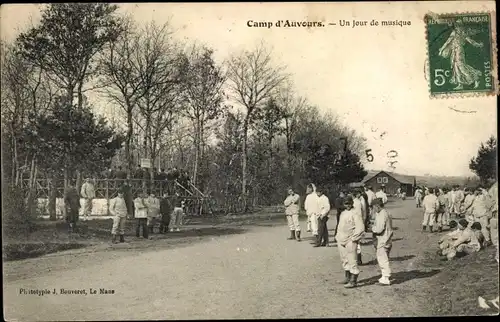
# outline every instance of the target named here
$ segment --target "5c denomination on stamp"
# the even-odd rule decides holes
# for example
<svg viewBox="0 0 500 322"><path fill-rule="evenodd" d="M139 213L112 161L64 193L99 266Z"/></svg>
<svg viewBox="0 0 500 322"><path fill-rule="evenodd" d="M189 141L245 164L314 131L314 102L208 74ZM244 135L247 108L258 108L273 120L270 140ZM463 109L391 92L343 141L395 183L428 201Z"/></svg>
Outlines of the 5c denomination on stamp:
<svg viewBox="0 0 500 322"><path fill-rule="evenodd" d="M428 78L430 93L432 97L462 96L495 94L497 89L497 82L495 70L496 65L495 38L492 29L492 18L490 13L466 13L462 14L425 15L425 20L427 31L428 61L429 73Z"/></svg>

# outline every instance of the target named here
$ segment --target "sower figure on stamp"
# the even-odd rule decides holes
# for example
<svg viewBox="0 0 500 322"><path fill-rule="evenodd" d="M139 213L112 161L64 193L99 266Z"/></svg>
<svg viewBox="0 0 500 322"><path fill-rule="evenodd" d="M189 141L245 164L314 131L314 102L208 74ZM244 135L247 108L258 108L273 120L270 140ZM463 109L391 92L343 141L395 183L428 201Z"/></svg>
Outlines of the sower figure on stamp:
<svg viewBox="0 0 500 322"><path fill-rule="evenodd" d="M285 209L285 213L290 231L290 236L287 240L294 240L301 241L300 235L301 233L299 221L299 206L300 196L294 192L294 190L290 187L288 190L288 196L284 202Z"/></svg>
<svg viewBox="0 0 500 322"><path fill-rule="evenodd" d="M318 238L316 243L313 247L328 247L329 243L329 236L327 224L329 218L328 214L330 210L330 203L328 197L324 193L323 189L316 187L316 191L318 198Z"/></svg>
<svg viewBox="0 0 500 322"><path fill-rule="evenodd" d="M304 203L304 207L306 211L308 218L308 231L312 231L312 234L315 239L316 243L318 242L318 196L316 192L316 188L314 184L311 183L307 186L306 191L307 195Z"/></svg>
<svg viewBox="0 0 500 322"><path fill-rule="evenodd" d="M109 209L110 213L113 217L113 224L111 232L112 234L112 243L116 243L117 233L120 237L120 243L124 242L125 227L127 215L128 214L126 202L124 198L124 194L123 187L119 189L117 197L111 199Z"/></svg>
<svg viewBox="0 0 500 322"><path fill-rule="evenodd" d="M374 223L371 230L376 238L374 244L376 251L377 261L381 271L382 275L378 282L383 285L390 285L390 281L391 271L389 263L389 256L392 246L393 229L392 226L392 219L389 213L385 210L383 200L376 198L373 203L375 216L374 217Z"/></svg>
<svg viewBox="0 0 500 322"><path fill-rule="evenodd" d="M467 64L465 53L465 45L468 43L479 48L483 47L483 43L474 41L471 36L478 33L472 29L464 27L459 24L457 24L455 28L451 33L447 40L439 50L439 55L450 60L452 72L450 83L456 85L455 90L463 89L463 85L470 85L474 84L475 89L479 87L479 79L482 74L482 72Z"/></svg>
<svg viewBox="0 0 500 322"><path fill-rule="evenodd" d="M361 217L352 209L353 205L353 201L351 197L347 197L344 203L345 209L341 214L336 237L342 266L345 272L345 279L343 282L345 288L352 288L357 286L357 281L359 273L360 272L357 263L357 245L364 232L364 225Z"/></svg>
<svg viewBox="0 0 500 322"><path fill-rule="evenodd" d="M66 220L68 224L68 229L69 233L76 232L76 225L78 221L80 206L80 197L75 187L69 185L65 192L64 199L67 214L66 215Z"/></svg>

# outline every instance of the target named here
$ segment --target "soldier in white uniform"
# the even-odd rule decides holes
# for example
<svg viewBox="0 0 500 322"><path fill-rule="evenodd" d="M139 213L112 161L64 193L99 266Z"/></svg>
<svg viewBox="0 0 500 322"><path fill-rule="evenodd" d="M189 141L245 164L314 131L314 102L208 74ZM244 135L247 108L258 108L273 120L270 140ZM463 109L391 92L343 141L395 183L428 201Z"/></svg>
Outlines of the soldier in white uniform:
<svg viewBox="0 0 500 322"><path fill-rule="evenodd" d="M344 206L347 208L340 214L338 229L336 236L342 266L345 272L345 279L343 282L345 288L352 288L357 286L357 281L359 273L360 272L357 263L356 253L357 246L364 232L364 224L361 217L352 209L353 203L352 198L348 197L345 199Z"/></svg>
<svg viewBox="0 0 500 322"><path fill-rule="evenodd" d="M84 221L88 220L90 215L92 211L92 206L93 200L95 197L95 190L94 185L91 181L90 178L86 178L84 184L82 185L80 193L82 198L84 199L83 212L83 216L82 220Z"/></svg>
<svg viewBox="0 0 500 322"><path fill-rule="evenodd" d="M307 195L304 203L304 207L306 211L308 218L308 232L312 232L312 234L317 240L318 232L318 196L316 192L316 188L314 184L311 183L307 186L306 191Z"/></svg>
<svg viewBox="0 0 500 322"><path fill-rule="evenodd" d="M307 196L304 202L304 209L306 210L307 220L307 231L312 233L313 237L318 235L318 219L316 215L318 211L317 207L318 201L318 196L316 193L316 186L311 183L307 185L306 192Z"/></svg>
<svg viewBox="0 0 500 322"><path fill-rule="evenodd" d="M376 239L375 245L377 261L381 270L382 276L379 280L379 283L383 285L390 285L391 270L389 264L389 256L392 246L393 229L392 226L392 218L388 212L384 209L384 205L381 199L375 199L373 204L375 215L374 223L372 227L372 231Z"/></svg>
<svg viewBox="0 0 500 322"><path fill-rule="evenodd" d="M287 240L294 240L301 241L300 235L301 233L299 221L299 206L300 196L294 192L293 188L288 188L288 197L284 200L285 209L285 213L290 231L290 236Z"/></svg>

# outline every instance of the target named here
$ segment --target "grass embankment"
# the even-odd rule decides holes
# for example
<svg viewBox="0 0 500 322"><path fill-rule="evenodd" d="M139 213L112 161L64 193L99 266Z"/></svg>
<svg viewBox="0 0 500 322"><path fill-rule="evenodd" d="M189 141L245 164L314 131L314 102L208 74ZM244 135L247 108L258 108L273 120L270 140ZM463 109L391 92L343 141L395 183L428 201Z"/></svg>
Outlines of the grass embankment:
<svg viewBox="0 0 500 322"><path fill-rule="evenodd" d="M476 253L450 261L443 261L437 256L430 253L426 255L425 265L439 266L443 269L434 283L429 295L429 304L434 315L465 315L469 316L498 314L498 310L489 301L498 296L499 292L499 281L498 263L495 259L496 248L493 246ZM491 309L484 309L479 307L478 300L479 295L486 299Z"/></svg>

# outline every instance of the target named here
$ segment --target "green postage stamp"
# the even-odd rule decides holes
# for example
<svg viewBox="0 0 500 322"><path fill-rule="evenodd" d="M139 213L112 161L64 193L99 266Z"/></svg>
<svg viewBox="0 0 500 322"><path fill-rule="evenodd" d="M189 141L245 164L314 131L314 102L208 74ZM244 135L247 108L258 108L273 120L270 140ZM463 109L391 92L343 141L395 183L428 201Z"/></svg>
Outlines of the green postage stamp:
<svg viewBox="0 0 500 322"><path fill-rule="evenodd" d="M463 96L496 94L497 85L496 72L496 41L492 29L492 16L488 13L467 13L463 14L445 14L435 15L429 14L424 17L427 29L428 63L428 78L430 93L432 97L449 96Z"/></svg>

